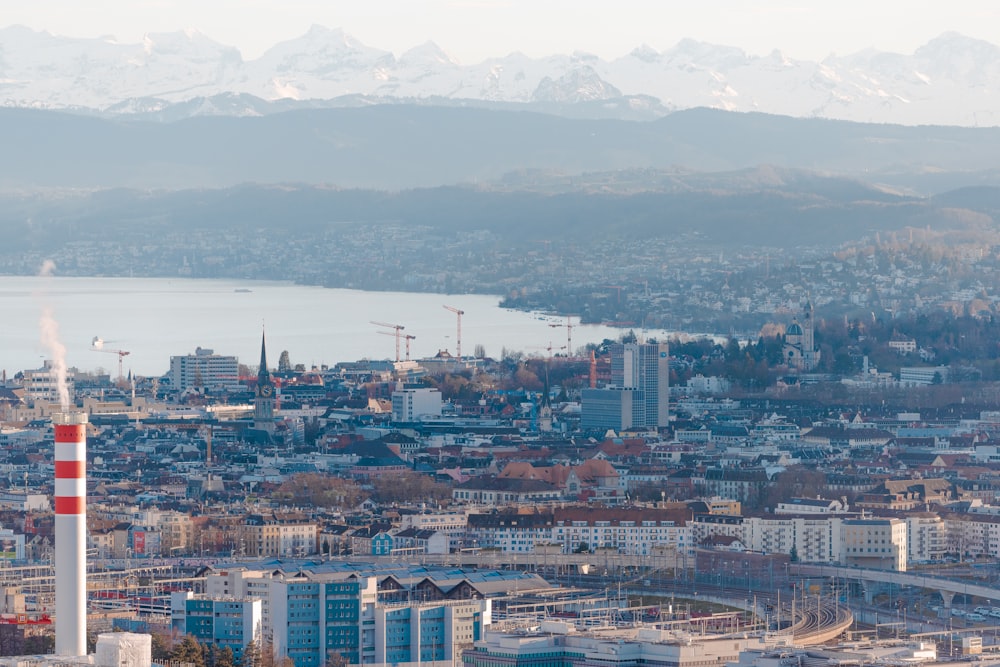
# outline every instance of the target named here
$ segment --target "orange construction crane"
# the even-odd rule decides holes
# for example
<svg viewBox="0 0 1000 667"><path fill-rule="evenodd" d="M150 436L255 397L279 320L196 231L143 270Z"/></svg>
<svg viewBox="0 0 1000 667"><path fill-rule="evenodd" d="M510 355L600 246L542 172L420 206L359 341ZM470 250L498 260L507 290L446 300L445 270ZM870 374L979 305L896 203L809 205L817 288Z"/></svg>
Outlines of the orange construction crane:
<svg viewBox="0 0 1000 667"><path fill-rule="evenodd" d="M394 329L395 333L388 334L388 332L378 332L394 336L396 341L395 352L395 361L400 362L400 344L401 332L406 326L375 321L370 321L370 323L379 326Z"/></svg>
<svg viewBox="0 0 1000 667"><path fill-rule="evenodd" d="M123 368L123 358L131 353L126 350L105 348L106 341L97 336L92 339L92 343L91 347L92 351L118 354L118 381L120 382L124 379Z"/></svg>
<svg viewBox="0 0 1000 667"><path fill-rule="evenodd" d="M457 360L460 364L462 359L461 346L461 319L465 312L466 311L446 305L442 306L457 315L457 333L456 346Z"/></svg>
<svg viewBox="0 0 1000 667"><path fill-rule="evenodd" d="M410 341L416 339L415 335L406 334L401 337L405 339L405 360L410 361ZM378 334L397 337L397 346L398 344L399 334L385 331L377 331ZM398 348L397 351L397 361L399 361L398 356Z"/></svg>

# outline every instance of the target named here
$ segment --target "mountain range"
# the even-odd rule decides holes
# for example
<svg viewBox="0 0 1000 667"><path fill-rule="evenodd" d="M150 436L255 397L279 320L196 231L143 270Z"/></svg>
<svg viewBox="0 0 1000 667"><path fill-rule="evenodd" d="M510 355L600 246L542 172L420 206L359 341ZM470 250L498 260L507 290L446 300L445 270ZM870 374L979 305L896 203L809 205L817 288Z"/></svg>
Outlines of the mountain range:
<svg viewBox="0 0 1000 667"><path fill-rule="evenodd" d="M468 108L394 104L352 108L295 110L255 117L207 116L167 122L95 117L49 110L0 108L0 192L55 188L109 188L172 189L229 187L245 183L278 184L309 183L327 187L399 190L457 184L500 190L588 189L587 172L626 172L630 190L689 189L657 174L636 179L640 172L727 172L765 165L843 176L893 190L928 195L971 185L1000 185L996 157L1000 152L1000 128L910 127L698 109L677 111L655 121L641 122L606 119L568 119L549 114Z"/></svg>
<svg viewBox="0 0 1000 667"><path fill-rule="evenodd" d="M0 29L0 106L87 111L164 120L200 115L248 116L318 106L356 106L396 102L526 109L587 118L649 119L693 107L878 123L989 126L1000 125L1000 46L954 33L944 33L908 55L868 50L844 56L830 56L819 62L791 59L776 51L762 57L738 49L685 39L662 52L645 44L618 58L608 61L587 53L531 58L517 52L465 66L430 41L399 55L363 43L341 30L315 26L299 38L277 44L258 58L245 61L239 51L193 31L147 35L141 43L120 43L111 38L75 39L15 26Z"/></svg>

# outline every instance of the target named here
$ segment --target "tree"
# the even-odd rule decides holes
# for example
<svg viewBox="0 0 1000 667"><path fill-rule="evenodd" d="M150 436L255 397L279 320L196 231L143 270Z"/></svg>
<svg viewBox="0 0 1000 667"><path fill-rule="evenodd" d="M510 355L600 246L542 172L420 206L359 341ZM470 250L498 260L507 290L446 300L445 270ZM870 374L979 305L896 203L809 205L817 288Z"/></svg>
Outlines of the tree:
<svg viewBox="0 0 1000 667"><path fill-rule="evenodd" d="M484 345L480 344L476 344L474 348L474 354L475 358L480 359L486 359L486 350Z"/></svg>
<svg viewBox="0 0 1000 667"><path fill-rule="evenodd" d="M377 502L383 503L423 501L439 503L451 498L452 489L449 485L437 482L427 475L415 472L407 472L402 474L379 477L372 480L374 491L374 498Z"/></svg>
<svg viewBox="0 0 1000 667"><path fill-rule="evenodd" d="M229 646L225 646L218 650L215 655L214 667L235 667L235 658L232 650Z"/></svg>
<svg viewBox="0 0 1000 667"><path fill-rule="evenodd" d="M242 656L239 667L265 667L263 661L263 651L259 639L253 639L245 646Z"/></svg>
<svg viewBox="0 0 1000 667"><path fill-rule="evenodd" d="M590 550L589 543L581 541L574 551L574 553L588 553Z"/></svg>
<svg viewBox="0 0 1000 667"><path fill-rule="evenodd" d="M168 648L168 643L165 637L161 633L151 632L151 657L153 661L158 662L167 661L170 657L170 652Z"/></svg>
<svg viewBox="0 0 1000 667"><path fill-rule="evenodd" d="M278 372L286 372L291 371L292 367L290 360L288 350L283 350L280 354L278 362Z"/></svg>
<svg viewBox="0 0 1000 667"><path fill-rule="evenodd" d="M205 662L204 653L202 647L193 635L187 634L180 643L176 645L170 655L170 660L179 663L189 663L195 667L205 667Z"/></svg>
<svg viewBox="0 0 1000 667"><path fill-rule="evenodd" d="M327 655L327 660L324 667L346 667L349 663L346 657L342 654L334 650L330 650Z"/></svg>
<svg viewBox="0 0 1000 667"><path fill-rule="evenodd" d="M271 496L276 500L295 505L318 507L349 508L356 506L366 498L367 494L358 484L353 481L320 473L300 473L288 478Z"/></svg>

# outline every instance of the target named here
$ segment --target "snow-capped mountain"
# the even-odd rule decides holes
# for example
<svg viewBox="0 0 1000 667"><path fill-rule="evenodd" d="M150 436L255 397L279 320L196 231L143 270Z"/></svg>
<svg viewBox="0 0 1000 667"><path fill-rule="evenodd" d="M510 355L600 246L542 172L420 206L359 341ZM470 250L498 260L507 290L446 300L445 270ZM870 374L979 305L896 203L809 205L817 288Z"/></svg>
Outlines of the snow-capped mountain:
<svg viewBox="0 0 1000 667"><path fill-rule="evenodd" d="M1000 125L1000 46L952 33L943 34L909 55L869 51L812 62L791 59L776 51L765 56L750 55L740 49L687 40L661 52L646 44L611 62L583 52L532 59L518 52L466 66L429 41L400 55L368 46L341 30L315 26L299 38L277 44L256 60L244 61L239 51L193 31L147 35L142 43L122 44L110 38L70 39L15 26L0 30L0 105L45 108L86 108L112 113L148 113L183 103L196 114L259 114L261 105L231 102L249 96L266 100L311 101L364 96L379 100L443 100L559 105L607 103L609 109L643 108L658 113L697 106L880 123L964 125ZM223 95L223 103L202 102Z"/></svg>

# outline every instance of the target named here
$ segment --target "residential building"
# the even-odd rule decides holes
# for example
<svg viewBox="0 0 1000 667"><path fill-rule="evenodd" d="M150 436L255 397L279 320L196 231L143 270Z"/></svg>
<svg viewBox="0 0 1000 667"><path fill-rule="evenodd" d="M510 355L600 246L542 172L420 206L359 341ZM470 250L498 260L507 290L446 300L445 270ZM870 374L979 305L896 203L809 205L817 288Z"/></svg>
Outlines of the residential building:
<svg viewBox="0 0 1000 667"><path fill-rule="evenodd" d="M744 504L753 506L758 502L764 489L768 482L768 476L764 468L727 468L711 468L705 471L705 494L739 501Z"/></svg>
<svg viewBox="0 0 1000 667"><path fill-rule="evenodd" d="M168 377L173 389L183 391L191 389L206 390L231 390L239 388L238 358L234 356L216 355L212 349L197 347L194 355L171 356Z"/></svg>
<svg viewBox="0 0 1000 667"><path fill-rule="evenodd" d="M775 514L839 514L847 511L846 501L840 500L826 500L818 497L814 499L810 498L792 498L785 502L779 502L775 510Z"/></svg>
<svg viewBox="0 0 1000 667"><path fill-rule="evenodd" d="M559 553L569 553L576 550L611 549L619 553L633 555L649 555L671 551L682 557L693 548L689 524L690 511L682 504L672 504L667 508L568 507L539 511L524 509L470 515L466 541L470 547L491 548L507 553L533 553L541 545L557 545Z"/></svg>
<svg viewBox="0 0 1000 667"><path fill-rule="evenodd" d="M888 347L896 351L898 354L903 355L916 352L917 348L917 344L915 339L903 336L893 336L888 342Z"/></svg>
<svg viewBox="0 0 1000 667"><path fill-rule="evenodd" d="M475 477L455 486L452 493L453 499L459 502L488 504L493 505L528 504L535 502L553 501L561 499L562 495L559 489L552 484L541 480L492 477Z"/></svg>
<svg viewBox="0 0 1000 667"><path fill-rule="evenodd" d="M448 551L455 551L463 546L466 529L468 521L466 513L452 512L423 512L416 514L406 514L401 517L400 524L402 528L413 528L421 530L431 530L448 535Z"/></svg>
<svg viewBox="0 0 1000 667"><path fill-rule="evenodd" d="M185 634L193 635L200 644L213 646L219 649L228 647L232 652L237 663L242 660L244 650L251 641L260 642L262 637L262 601L258 599L215 598L187 593L180 614L172 603L171 624Z"/></svg>
<svg viewBox="0 0 1000 667"><path fill-rule="evenodd" d="M248 555L275 557L306 556L318 553L318 523L299 514L270 514L248 515L238 529L239 541L236 547L239 551Z"/></svg>
<svg viewBox="0 0 1000 667"><path fill-rule="evenodd" d="M25 391L24 397L26 401L33 403L60 403L60 391L57 373L52 360L44 360L42 369L27 370L23 371L22 385ZM74 394L74 387L75 371L69 368L65 373L65 389L68 393L68 396L72 398Z"/></svg>
<svg viewBox="0 0 1000 667"><path fill-rule="evenodd" d="M906 571L908 547L907 538L907 522L897 518L860 518L858 519L844 519L842 525L842 537L843 561L846 565L878 569L900 571Z"/></svg>
<svg viewBox="0 0 1000 667"><path fill-rule="evenodd" d="M222 587L234 591L236 597L256 598L261 605L261 633L272 642L275 660L291 658L297 667L322 667L331 655L339 654L350 664L387 664L429 662L449 660L482 636L491 619L491 601L484 599L461 599L412 602L380 600L378 577L359 574L356 566L324 570L320 568L292 573L236 570L210 575L205 586L209 593ZM420 576L421 582L429 577L425 569Z"/></svg>
<svg viewBox="0 0 1000 667"><path fill-rule="evenodd" d="M442 415L442 400L440 391L435 388L399 388L391 394L392 407L392 421L397 422L416 422L425 417L435 418Z"/></svg>
<svg viewBox="0 0 1000 667"><path fill-rule="evenodd" d="M908 562L915 563L938 562L944 557L947 547L947 532L945 523L938 514L931 512L907 513L904 518L907 524Z"/></svg>

